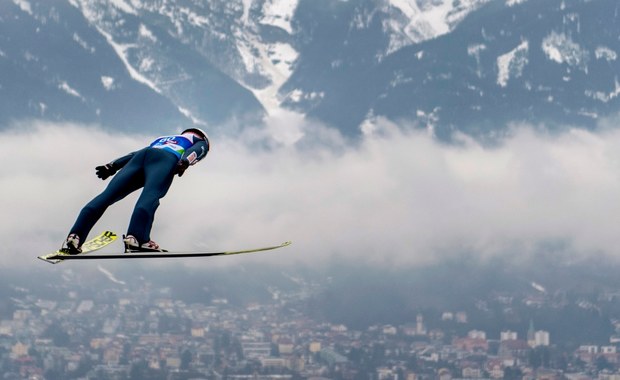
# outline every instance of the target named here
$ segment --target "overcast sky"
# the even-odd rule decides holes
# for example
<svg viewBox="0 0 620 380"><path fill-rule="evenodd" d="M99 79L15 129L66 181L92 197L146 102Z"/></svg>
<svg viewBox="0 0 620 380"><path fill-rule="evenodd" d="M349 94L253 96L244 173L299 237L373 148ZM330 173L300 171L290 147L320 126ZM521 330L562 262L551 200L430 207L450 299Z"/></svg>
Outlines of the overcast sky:
<svg viewBox="0 0 620 380"><path fill-rule="evenodd" d="M334 131L295 120L275 117L268 128L234 138L212 136L212 149L207 158L175 181L158 210L152 237L165 248L179 250L228 250L275 244L292 239L293 246L277 251L249 256L188 261L188 265L228 265L244 260L315 263L335 255L387 264L415 264L466 251L486 256L535 254L542 247L558 243L578 255L618 255L620 244L620 130L605 127L596 133L573 129L558 135L538 133L526 126L519 127L496 147L485 147L465 137L457 145L440 144L423 131L405 131L382 121L378 126L383 133L365 138L358 145L346 144ZM90 126L25 122L0 133L0 205L3 215L0 221L0 265L47 265L34 258L59 247L82 206L108 185L96 177L93 168L148 144L156 135L121 135ZM120 234L124 233L137 196L132 196L111 207L92 233L110 229ZM278 136L271 140L262 138L267 134Z"/></svg>

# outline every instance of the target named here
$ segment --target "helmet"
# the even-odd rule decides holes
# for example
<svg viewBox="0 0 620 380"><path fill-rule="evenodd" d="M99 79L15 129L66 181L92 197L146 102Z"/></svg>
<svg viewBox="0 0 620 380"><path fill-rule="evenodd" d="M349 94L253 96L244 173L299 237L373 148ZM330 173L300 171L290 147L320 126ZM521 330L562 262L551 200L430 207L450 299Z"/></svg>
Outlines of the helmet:
<svg viewBox="0 0 620 380"><path fill-rule="evenodd" d="M200 136L209 144L209 138L206 132L199 128L191 127L193 128L189 128L182 131L182 135L183 134L187 132L192 132L197 134Z"/></svg>

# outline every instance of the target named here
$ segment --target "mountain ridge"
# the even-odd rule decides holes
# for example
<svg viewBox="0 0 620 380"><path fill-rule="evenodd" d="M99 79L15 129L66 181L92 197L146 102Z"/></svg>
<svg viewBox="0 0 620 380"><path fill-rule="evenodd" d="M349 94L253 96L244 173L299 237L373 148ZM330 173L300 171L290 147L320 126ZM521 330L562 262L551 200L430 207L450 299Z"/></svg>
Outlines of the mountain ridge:
<svg viewBox="0 0 620 380"><path fill-rule="evenodd" d="M559 128L569 125L595 129L599 119L617 113L620 93L617 32L619 5L610 0L552 0L547 2L470 0L457 2L434 0L362 0L354 2L331 0L279 0L193 1L161 0L147 3L136 0L95 1L77 0L15 0L1 4L0 25L5 32L0 37L0 95L2 99L0 125L6 126L13 120L36 118L100 124L114 129L134 131L162 130L193 124L210 127L218 133L236 125L240 128L261 124L265 116L282 108L304 115L353 137L372 132L381 118L427 129L441 139L447 139L457 131L480 137L497 136L512 122L525 122Z"/></svg>

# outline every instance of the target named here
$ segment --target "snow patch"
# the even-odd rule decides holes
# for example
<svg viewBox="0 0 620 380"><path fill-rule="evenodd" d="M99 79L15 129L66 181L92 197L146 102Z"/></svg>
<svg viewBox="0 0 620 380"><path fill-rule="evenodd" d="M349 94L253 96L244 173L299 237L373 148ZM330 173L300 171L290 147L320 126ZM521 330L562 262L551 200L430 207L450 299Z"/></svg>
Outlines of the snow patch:
<svg viewBox="0 0 620 380"><path fill-rule="evenodd" d="M365 12L357 11L353 17L350 28L358 30L368 28L372 20L373 14L369 12ZM396 20L391 19L386 21L389 23L393 23L397 24Z"/></svg>
<svg viewBox="0 0 620 380"><path fill-rule="evenodd" d="M468 55L471 56L479 57L480 53L485 50L487 49L486 45L482 44L472 44L474 45L469 45L467 51L468 51Z"/></svg>
<svg viewBox="0 0 620 380"><path fill-rule="evenodd" d="M506 0L506 5L510 7L520 4L524 3L528 0Z"/></svg>
<svg viewBox="0 0 620 380"><path fill-rule="evenodd" d="M69 85L67 82L63 81L58 86L58 88L70 95L82 99L80 100L84 100L84 99L80 93Z"/></svg>
<svg viewBox="0 0 620 380"><path fill-rule="evenodd" d="M74 33L72 37L73 40L77 43L85 50L91 52L89 53L93 53L97 50L95 48L91 46L83 39L76 33Z"/></svg>
<svg viewBox="0 0 620 380"><path fill-rule="evenodd" d="M209 19L196 13L187 8L184 7L179 10L182 15L185 15L185 17L191 26L199 27L199 28L209 24ZM177 23L178 26L181 23ZM177 25L177 29L179 28Z"/></svg>
<svg viewBox="0 0 620 380"><path fill-rule="evenodd" d="M598 46L595 51L595 55L596 59L603 59L609 62L614 61L617 59L617 53L613 50L607 47L603 46Z"/></svg>
<svg viewBox="0 0 620 380"><path fill-rule="evenodd" d="M402 71L398 71L393 74L393 78L390 82L390 88L394 88L401 85L405 84L412 83L414 79L411 77L405 75Z"/></svg>
<svg viewBox="0 0 620 380"><path fill-rule="evenodd" d="M529 41L525 40L513 50L497 58L498 73L497 84L502 87L506 87L511 76L518 77L522 76L523 69L528 62Z"/></svg>
<svg viewBox="0 0 620 380"><path fill-rule="evenodd" d="M291 21L298 6L298 0L267 0L263 5L262 10L263 16L260 21L261 24L274 26L282 29L290 34L294 33L292 31Z"/></svg>
<svg viewBox="0 0 620 380"><path fill-rule="evenodd" d="M295 89L288 94L288 99L293 102L296 103L300 102L302 99L304 94L302 90L298 89Z"/></svg>
<svg viewBox="0 0 620 380"><path fill-rule="evenodd" d="M31 17L33 14L31 5L28 1L24 0L13 0L13 3L19 7L22 11L30 15Z"/></svg>
<svg viewBox="0 0 620 380"><path fill-rule="evenodd" d="M386 32L390 32L390 41L387 54L392 53L406 46L434 38L448 33L468 14L490 0L465 0L458 2L451 0L440 0L424 3L414 0L386 0L387 7L386 11L389 12L393 9L397 9L407 19L404 23L396 18L392 18L384 23L383 27Z"/></svg>
<svg viewBox="0 0 620 380"><path fill-rule="evenodd" d="M249 73L253 73L257 72L258 63L258 59L253 54L254 50L252 44L250 44L245 41L239 41L237 44L237 50L239 53L240 57L245 69Z"/></svg>
<svg viewBox="0 0 620 380"><path fill-rule="evenodd" d="M467 51L468 51L468 55L475 58L477 66L476 73L479 78L483 78L483 68L481 64L481 53L488 48L483 44L471 44L473 45L469 45Z"/></svg>
<svg viewBox="0 0 620 380"><path fill-rule="evenodd" d="M276 43L267 46L267 52L270 59L272 63L278 70L281 74L287 78L291 75L293 70L292 67L298 56L298 52L289 44L283 43Z"/></svg>
<svg viewBox="0 0 620 380"><path fill-rule="evenodd" d="M315 92L305 93L299 89L295 89L288 94L287 99L295 103L298 103L302 101L314 101L319 100L323 98L325 94L324 92Z"/></svg>
<svg viewBox="0 0 620 380"><path fill-rule="evenodd" d="M242 20L244 25L247 25L249 22L249 14L253 1L254 0L242 0L243 10Z"/></svg>
<svg viewBox="0 0 620 380"><path fill-rule="evenodd" d="M612 100L620 96L620 84L617 77L615 79L615 87L613 91L606 93L607 92L589 90L585 91L585 95L593 99L598 100L604 103L607 103Z"/></svg>
<svg viewBox="0 0 620 380"><path fill-rule="evenodd" d="M153 58L149 57L145 57L140 61L139 70L141 72L146 72L151 71L152 68L154 64L154 62Z"/></svg>
<svg viewBox="0 0 620 380"><path fill-rule="evenodd" d="M94 8L94 4L89 3L88 1L82 0L69 0L70 5L76 8L81 11L85 18L86 19L91 22L96 22L101 17Z"/></svg>
<svg viewBox="0 0 620 380"><path fill-rule="evenodd" d="M585 71L586 70L589 57L589 52L573 41L570 37L563 33L553 32L543 39L542 44L542 48L548 59L557 63L581 68Z"/></svg>
<svg viewBox="0 0 620 380"><path fill-rule="evenodd" d="M251 86L245 86L256 96L268 113L278 108L281 102L278 93L279 88L285 83L292 73L294 64L298 56L298 52L290 45L285 43L278 43L268 44L262 43L254 38L250 38L246 41L239 41L237 44L237 49L241 57L247 73L257 73L269 79L271 83L266 87L258 89Z"/></svg>
<svg viewBox="0 0 620 380"><path fill-rule="evenodd" d="M193 124L198 125L204 126L208 126L207 122L196 117L195 117L191 111L187 109L182 107L178 107L179 112L180 112L186 117L191 120Z"/></svg>
<svg viewBox="0 0 620 380"><path fill-rule="evenodd" d="M140 24L139 31L139 32L140 37L147 39L153 42L155 42L158 40L157 39L154 35L144 24Z"/></svg>
<svg viewBox="0 0 620 380"><path fill-rule="evenodd" d="M97 27L98 32L103 35L108 43L112 47L123 63L129 74L133 79L147 86L156 92L161 94L161 90L150 80L143 75L130 64L127 55L127 50L131 48L135 47L135 45L129 44L119 44L115 42L110 34L101 29L102 28Z"/></svg>
<svg viewBox="0 0 620 380"><path fill-rule="evenodd" d="M110 0L110 3L117 8L122 11L129 14L135 15L139 14L137 12L131 5L127 3L123 0Z"/></svg>
<svg viewBox="0 0 620 380"><path fill-rule="evenodd" d="M115 82L114 78L107 76L102 76L101 79L102 84L106 90L110 91L111 90L115 89L116 87L114 82Z"/></svg>
<svg viewBox="0 0 620 380"><path fill-rule="evenodd" d="M144 4L141 2L144 0L130 0L131 6L135 9L142 9L144 8Z"/></svg>

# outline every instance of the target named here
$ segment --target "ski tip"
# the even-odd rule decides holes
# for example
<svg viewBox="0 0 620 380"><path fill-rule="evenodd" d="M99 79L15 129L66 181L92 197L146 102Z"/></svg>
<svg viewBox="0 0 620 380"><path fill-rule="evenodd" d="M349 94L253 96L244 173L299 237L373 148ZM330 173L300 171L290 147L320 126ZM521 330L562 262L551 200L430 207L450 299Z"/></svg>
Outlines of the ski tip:
<svg viewBox="0 0 620 380"><path fill-rule="evenodd" d="M107 230L100 234L102 235L99 236L104 236L114 240L119 236L117 234L111 231Z"/></svg>

